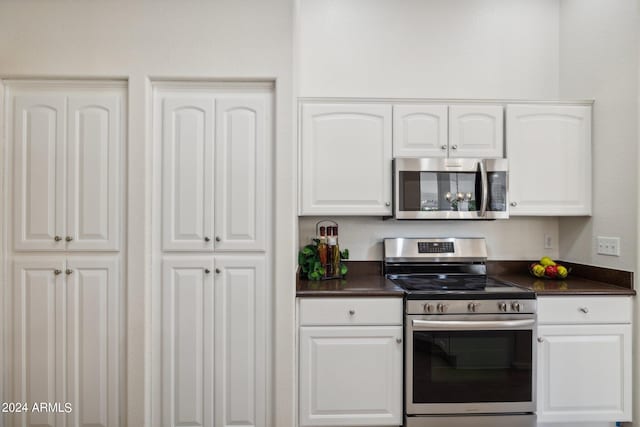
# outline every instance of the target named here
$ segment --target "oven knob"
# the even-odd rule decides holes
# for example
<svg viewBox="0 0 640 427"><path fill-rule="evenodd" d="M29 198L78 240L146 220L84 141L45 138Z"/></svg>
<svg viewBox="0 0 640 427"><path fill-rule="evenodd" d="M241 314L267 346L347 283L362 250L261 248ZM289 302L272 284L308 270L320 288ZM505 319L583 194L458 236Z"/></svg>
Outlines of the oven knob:
<svg viewBox="0 0 640 427"><path fill-rule="evenodd" d="M513 302L511 306L513 311L519 312L521 308L521 307L520 303L516 302Z"/></svg>
<svg viewBox="0 0 640 427"><path fill-rule="evenodd" d="M437 303L437 308L438 312L442 313L446 312L447 308L448 307L444 304L440 303L438 305Z"/></svg>
<svg viewBox="0 0 640 427"><path fill-rule="evenodd" d="M424 305L424 311L429 313L433 312L434 308L435 307L431 304L428 303Z"/></svg>
<svg viewBox="0 0 640 427"><path fill-rule="evenodd" d="M507 310L507 304L503 302L501 304L500 302L498 306L500 311L506 312Z"/></svg>
<svg viewBox="0 0 640 427"><path fill-rule="evenodd" d="M468 311L471 312L476 312L477 310L478 304L472 302L468 304Z"/></svg>

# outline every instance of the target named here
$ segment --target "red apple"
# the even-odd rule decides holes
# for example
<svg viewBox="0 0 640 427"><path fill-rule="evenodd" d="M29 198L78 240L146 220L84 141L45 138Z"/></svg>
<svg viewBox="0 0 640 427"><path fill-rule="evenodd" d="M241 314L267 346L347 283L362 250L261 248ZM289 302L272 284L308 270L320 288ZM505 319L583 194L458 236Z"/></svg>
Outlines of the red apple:
<svg viewBox="0 0 640 427"><path fill-rule="evenodd" d="M558 269L556 265L548 265L545 269L545 275L550 278L554 279L557 277L558 273Z"/></svg>

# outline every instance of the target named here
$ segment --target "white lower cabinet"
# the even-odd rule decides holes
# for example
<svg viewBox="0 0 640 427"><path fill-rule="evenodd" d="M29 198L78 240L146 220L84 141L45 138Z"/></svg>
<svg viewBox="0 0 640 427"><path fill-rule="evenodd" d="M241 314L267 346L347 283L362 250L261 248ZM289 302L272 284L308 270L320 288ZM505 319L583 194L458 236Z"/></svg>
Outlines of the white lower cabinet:
<svg viewBox="0 0 640 427"><path fill-rule="evenodd" d="M26 402L29 406L28 411L10 417L7 425L48 426L120 426L119 412L120 366L120 311L122 307L118 258L109 256L74 256L70 257L21 257L14 261L13 296L13 363L14 369L10 370L13 386L5 401ZM60 405L55 411L34 411L32 405L41 402Z"/></svg>
<svg viewBox="0 0 640 427"><path fill-rule="evenodd" d="M631 302L629 297L550 297L539 299L539 326L537 398L537 418L539 422L602 422L631 421L632 400L631 391L632 372L631 367L632 344L631 333Z"/></svg>
<svg viewBox="0 0 640 427"><path fill-rule="evenodd" d="M219 427L236 425L261 427L267 425L266 406L267 393L266 380L267 375L268 299L264 256L168 256L163 259L162 272L162 426L200 426Z"/></svg>
<svg viewBox="0 0 640 427"><path fill-rule="evenodd" d="M371 298L369 306L367 298L309 298L301 300L300 312L301 324L299 331L299 426L396 426L402 424L402 363L403 357L402 298ZM383 321L388 324L376 324L373 314L379 310L381 301L386 303L386 314L395 313L395 319L389 320L387 315ZM332 306L332 310L328 310L323 323L318 319L323 300ZM338 305L342 306L345 316L336 315ZM306 326L304 319L312 319L315 326ZM304 305L306 299L313 304ZM302 313L305 311L314 311L317 313ZM317 322L326 324L318 327Z"/></svg>

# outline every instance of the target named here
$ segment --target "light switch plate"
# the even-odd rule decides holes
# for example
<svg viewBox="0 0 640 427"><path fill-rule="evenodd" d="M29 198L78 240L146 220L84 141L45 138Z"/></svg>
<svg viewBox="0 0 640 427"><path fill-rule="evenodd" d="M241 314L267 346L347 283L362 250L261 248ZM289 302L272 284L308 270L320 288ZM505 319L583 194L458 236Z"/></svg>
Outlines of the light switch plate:
<svg viewBox="0 0 640 427"><path fill-rule="evenodd" d="M620 237L608 237L598 236L596 240L596 244L597 254L612 256L620 256Z"/></svg>

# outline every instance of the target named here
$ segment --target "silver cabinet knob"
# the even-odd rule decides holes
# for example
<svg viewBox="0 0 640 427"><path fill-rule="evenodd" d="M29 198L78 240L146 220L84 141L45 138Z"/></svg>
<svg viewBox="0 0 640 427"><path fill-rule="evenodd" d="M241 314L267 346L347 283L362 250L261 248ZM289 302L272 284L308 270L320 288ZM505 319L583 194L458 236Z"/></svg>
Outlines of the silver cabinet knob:
<svg viewBox="0 0 640 427"><path fill-rule="evenodd" d="M348 311L349 315L351 316L355 315L355 310L352 309Z"/></svg>
<svg viewBox="0 0 640 427"><path fill-rule="evenodd" d="M589 311L587 307L580 307L579 310L580 311L585 314L587 314Z"/></svg>
<svg viewBox="0 0 640 427"><path fill-rule="evenodd" d="M390 202L386 202L385 205L387 207L388 207L392 204Z"/></svg>
<svg viewBox="0 0 640 427"><path fill-rule="evenodd" d="M221 269L217 268L216 267L215 272L216 274L220 274L221 273Z"/></svg>
<svg viewBox="0 0 640 427"><path fill-rule="evenodd" d="M54 273L55 275L59 275L63 272L59 269L54 269Z"/></svg>
<svg viewBox="0 0 640 427"><path fill-rule="evenodd" d="M396 343L400 344L401 342L402 344L402 338L398 338L400 337L396 338Z"/></svg>
<svg viewBox="0 0 640 427"><path fill-rule="evenodd" d="M211 241L210 240L210 238L208 237L204 237L204 241L207 242Z"/></svg>
<svg viewBox="0 0 640 427"><path fill-rule="evenodd" d="M446 150L447 149L447 145L442 145L441 148L442 150Z"/></svg>
<svg viewBox="0 0 640 427"><path fill-rule="evenodd" d="M66 239L65 237L66 242L70 242L74 239L70 236L66 236Z"/></svg>
<svg viewBox="0 0 640 427"><path fill-rule="evenodd" d="M220 242L221 240L222 239L218 236L216 236L215 239L216 242Z"/></svg>
<svg viewBox="0 0 640 427"><path fill-rule="evenodd" d="M458 148L457 145L453 145L452 148L454 150L456 150Z"/></svg>
<svg viewBox="0 0 640 427"><path fill-rule="evenodd" d="M73 273L73 270L70 269L66 269L65 272L66 275L69 275Z"/></svg>
<svg viewBox="0 0 640 427"><path fill-rule="evenodd" d="M544 338L542 337L538 337L537 340L540 344L541 343L544 341Z"/></svg>
<svg viewBox="0 0 640 427"><path fill-rule="evenodd" d="M517 206L517 202L512 202L511 201L510 206L515 207Z"/></svg>
<svg viewBox="0 0 640 427"><path fill-rule="evenodd" d="M211 273L210 272L210 270L208 269L204 269L204 273L207 274Z"/></svg>
<svg viewBox="0 0 640 427"><path fill-rule="evenodd" d="M57 235L54 237L54 241L58 242L62 240L62 237Z"/></svg>

